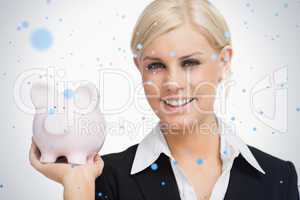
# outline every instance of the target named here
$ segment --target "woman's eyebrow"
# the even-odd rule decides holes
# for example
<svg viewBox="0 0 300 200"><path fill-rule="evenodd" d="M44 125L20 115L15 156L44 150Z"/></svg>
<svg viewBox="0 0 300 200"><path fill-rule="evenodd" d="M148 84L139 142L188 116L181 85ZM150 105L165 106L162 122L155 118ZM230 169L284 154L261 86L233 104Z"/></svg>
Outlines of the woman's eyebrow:
<svg viewBox="0 0 300 200"><path fill-rule="evenodd" d="M183 56L178 59L182 60L186 58L190 57L194 55L200 54L200 55L204 53L201 52L194 52L194 53L184 56Z"/></svg>
<svg viewBox="0 0 300 200"><path fill-rule="evenodd" d="M180 57L179 59L182 60L197 54L204 54L201 52L194 52L194 53ZM143 61L148 59L151 60L156 60L160 61L161 59L156 57L146 56L143 58Z"/></svg>
<svg viewBox="0 0 300 200"><path fill-rule="evenodd" d="M152 57L148 56L145 56L143 59L143 61L148 59L151 60L162 60L159 58Z"/></svg>

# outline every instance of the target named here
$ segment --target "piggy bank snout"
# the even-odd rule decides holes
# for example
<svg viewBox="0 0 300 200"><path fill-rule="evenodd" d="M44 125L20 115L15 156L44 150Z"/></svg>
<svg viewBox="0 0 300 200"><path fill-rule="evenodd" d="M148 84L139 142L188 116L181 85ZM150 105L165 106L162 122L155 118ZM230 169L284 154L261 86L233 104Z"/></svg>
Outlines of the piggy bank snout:
<svg viewBox="0 0 300 200"><path fill-rule="evenodd" d="M47 132L54 135L63 135L67 134L68 130L67 123L65 117L65 115L61 114L55 114L53 115L48 115L45 120L44 123L44 127L46 131Z"/></svg>

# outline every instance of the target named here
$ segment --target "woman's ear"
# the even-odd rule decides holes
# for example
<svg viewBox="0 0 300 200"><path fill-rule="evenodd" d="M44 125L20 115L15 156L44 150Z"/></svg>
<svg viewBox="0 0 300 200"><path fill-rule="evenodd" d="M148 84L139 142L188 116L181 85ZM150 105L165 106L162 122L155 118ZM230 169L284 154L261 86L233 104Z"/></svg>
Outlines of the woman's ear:
<svg viewBox="0 0 300 200"><path fill-rule="evenodd" d="M220 80L223 80L227 75L230 71L231 66L231 62L233 54L233 51L231 46L229 45L227 45L221 50L220 55L220 67L222 67L222 68L221 72L222 71L221 75Z"/></svg>

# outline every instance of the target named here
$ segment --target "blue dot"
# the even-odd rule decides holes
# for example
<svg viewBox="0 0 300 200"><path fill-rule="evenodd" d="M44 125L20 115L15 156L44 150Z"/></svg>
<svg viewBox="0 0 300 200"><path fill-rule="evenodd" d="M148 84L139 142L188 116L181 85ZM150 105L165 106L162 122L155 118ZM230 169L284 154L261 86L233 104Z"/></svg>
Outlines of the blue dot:
<svg viewBox="0 0 300 200"><path fill-rule="evenodd" d="M65 89L64 92L64 97L67 99L69 99L73 97L74 95L74 94L73 90L69 89Z"/></svg>
<svg viewBox="0 0 300 200"><path fill-rule="evenodd" d="M227 153L228 153L226 149L223 151L223 154L227 155Z"/></svg>
<svg viewBox="0 0 300 200"><path fill-rule="evenodd" d="M165 186L166 185L165 181L161 181L161 186Z"/></svg>
<svg viewBox="0 0 300 200"><path fill-rule="evenodd" d="M24 28L28 28L29 27L29 23L27 21L23 21L21 24L22 27Z"/></svg>
<svg viewBox="0 0 300 200"><path fill-rule="evenodd" d="M102 196L102 192L98 192L98 197L101 197Z"/></svg>
<svg viewBox="0 0 300 200"><path fill-rule="evenodd" d="M256 131L257 130L256 127L252 127L254 128L251 130Z"/></svg>
<svg viewBox="0 0 300 200"><path fill-rule="evenodd" d="M263 111L258 112L262 115L263 115Z"/></svg>
<svg viewBox="0 0 300 200"><path fill-rule="evenodd" d="M172 57L176 57L176 51L172 51L168 54Z"/></svg>
<svg viewBox="0 0 300 200"><path fill-rule="evenodd" d="M213 53L211 56L212 61L213 60L217 60L218 56L218 53Z"/></svg>
<svg viewBox="0 0 300 200"><path fill-rule="evenodd" d="M178 161L174 160L173 159L172 164L176 165L178 163L176 162Z"/></svg>
<svg viewBox="0 0 300 200"><path fill-rule="evenodd" d="M143 47L144 46L140 43L138 43L136 48L139 50L141 50Z"/></svg>
<svg viewBox="0 0 300 200"><path fill-rule="evenodd" d="M300 107L297 107L296 110L298 112L300 112Z"/></svg>
<svg viewBox="0 0 300 200"><path fill-rule="evenodd" d="M51 33L51 32L46 29L42 28L35 30L31 35L31 43L33 47L34 48L38 50L45 50L51 47L53 43L53 37Z"/></svg>
<svg viewBox="0 0 300 200"><path fill-rule="evenodd" d="M235 119L234 115L232 118L231 116L231 120L234 121Z"/></svg>
<svg viewBox="0 0 300 200"><path fill-rule="evenodd" d="M205 162L201 159L197 159L196 162L198 165L201 165Z"/></svg>
<svg viewBox="0 0 300 200"><path fill-rule="evenodd" d="M230 38L230 33L228 32L224 32L224 37L228 39Z"/></svg>
<svg viewBox="0 0 300 200"><path fill-rule="evenodd" d="M48 110L48 114L51 115L53 115L55 113L55 109L53 108L49 108Z"/></svg>
<svg viewBox="0 0 300 200"><path fill-rule="evenodd" d="M158 169L158 165L156 163L152 163L154 164L151 164L151 169L153 170L157 170Z"/></svg>

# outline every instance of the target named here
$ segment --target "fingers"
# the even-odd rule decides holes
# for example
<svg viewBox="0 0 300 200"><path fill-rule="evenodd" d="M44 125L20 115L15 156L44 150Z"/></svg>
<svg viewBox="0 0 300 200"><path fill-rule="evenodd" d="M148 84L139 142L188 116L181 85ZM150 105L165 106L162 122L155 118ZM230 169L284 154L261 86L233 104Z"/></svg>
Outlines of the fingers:
<svg viewBox="0 0 300 200"><path fill-rule="evenodd" d="M90 164L94 164L94 158L96 155L96 153L92 153L94 154L89 155L87 159L87 163Z"/></svg>
<svg viewBox="0 0 300 200"><path fill-rule="evenodd" d="M95 153L88 156L88 164L90 167L92 173L95 178L97 178L102 172L104 165L104 163L102 159L99 154Z"/></svg>
<svg viewBox="0 0 300 200"><path fill-rule="evenodd" d="M99 154L96 154L94 157L94 161L96 162L102 160L102 159Z"/></svg>
<svg viewBox="0 0 300 200"><path fill-rule="evenodd" d="M102 173L104 166L104 162L100 155L98 154L96 154L94 158L94 170L96 177L100 176Z"/></svg>
<svg viewBox="0 0 300 200"><path fill-rule="evenodd" d="M73 171L83 169L88 169L89 173L87 174L89 174L96 178L101 175L102 172L104 167L104 162L99 154L96 153L89 156L88 159L88 165L83 165L77 169L78 168L74 169L71 164L65 163L50 163L44 164L40 162L40 159L41 153L38 148L34 141L32 139L32 142L29 153L29 157L30 163L35 169L49 178L61 184L63 180L65 175L68 171Z"/></svg>

